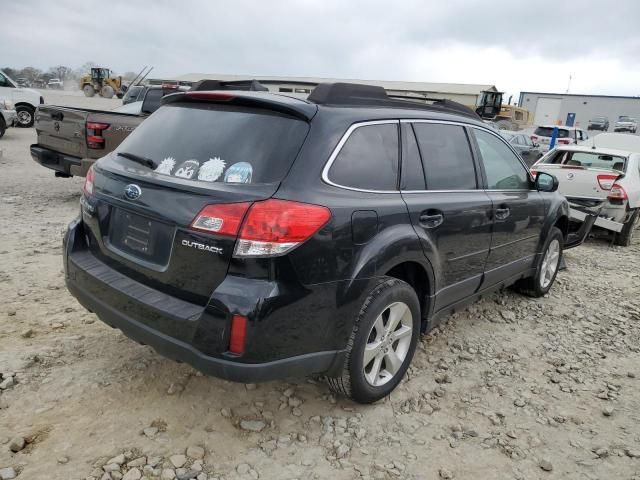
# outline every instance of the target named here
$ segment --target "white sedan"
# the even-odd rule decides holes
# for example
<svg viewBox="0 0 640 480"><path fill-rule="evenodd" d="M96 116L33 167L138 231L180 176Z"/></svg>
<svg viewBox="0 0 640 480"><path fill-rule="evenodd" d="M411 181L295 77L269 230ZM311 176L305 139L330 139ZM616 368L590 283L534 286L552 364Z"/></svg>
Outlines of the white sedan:
<svg viewBox="0 0 640 480"><path fill-rule="evenodd" d="M594 225L615 231L614 244L628 246L631 242L635 229L640 221L640 138L623 134L603 133L580 145L559 146L549 152L531 167L532 173L545 172L555 175L559 182L559 192L566 196L570 203L589 206L600 210L600 217Z"/></svg>

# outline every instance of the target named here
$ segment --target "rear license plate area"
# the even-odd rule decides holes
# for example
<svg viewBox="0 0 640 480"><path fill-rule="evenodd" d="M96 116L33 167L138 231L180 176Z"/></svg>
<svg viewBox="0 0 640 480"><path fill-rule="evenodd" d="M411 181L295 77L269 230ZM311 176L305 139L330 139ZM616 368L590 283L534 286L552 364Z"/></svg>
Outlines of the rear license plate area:
<svg viewBox="0 0 640 480"><path fill-rule="evenodd" d="M109 242L111 246L125 253L152 263L165 264L168 258L174 229L168 224L118 208L114 208L111 213L109 233Z"/></svg>

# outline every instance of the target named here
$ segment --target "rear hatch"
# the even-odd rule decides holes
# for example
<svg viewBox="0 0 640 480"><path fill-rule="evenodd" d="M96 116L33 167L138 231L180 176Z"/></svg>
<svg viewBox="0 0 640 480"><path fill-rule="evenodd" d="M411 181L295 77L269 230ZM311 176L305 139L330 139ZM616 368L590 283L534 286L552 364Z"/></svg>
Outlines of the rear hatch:
<svg viewBox="0 0 640 480"><path fill-rule="evenodd" d="M534 133L531 138L534 142L539 143L543 145L550 145L551 139L553 133L554 127L537 127ZM560 144L567 144L572 143L571 133L568 129L558 128L557 143Z"/></svg>
<svg viewBox="0 0 640 480"><path fill-rule="evenodd" d="M205 304L213 291L224 279L231 261L236 240L233 228L239 226L250 203L271 197L290 168L306 137L309 127L306 120L267 109L216 103L174 102L161 108L132 133L117 150L99 161L94 165L93 194L84 201L83 219L89 233L89 248L93 254L116 270L150 287L193 303ZM214 212L198 224L201 230L191 226L205 207Z"/></svg>
<svg viewBox="0 0 640 480"><path fill-rule="evenodd" d="M35 126L37 134L37 141L38 145L55 151L64 154L76 157L81 157L85 156L87 150L85 136L85 128L86 122L89 112L85 110L54 106L39 105L35 119Z"/></svg>
<svg viewBox="0 0 640 480"><path fill-rule="evenodd" d="M532 172L541 171L555 175L559 181L559 192L571 200L572 198L579 199L604 200L611 196L616 180L623 177L626 169L627 157L590 151L559 150L548 155L532 167Z"/></svg>

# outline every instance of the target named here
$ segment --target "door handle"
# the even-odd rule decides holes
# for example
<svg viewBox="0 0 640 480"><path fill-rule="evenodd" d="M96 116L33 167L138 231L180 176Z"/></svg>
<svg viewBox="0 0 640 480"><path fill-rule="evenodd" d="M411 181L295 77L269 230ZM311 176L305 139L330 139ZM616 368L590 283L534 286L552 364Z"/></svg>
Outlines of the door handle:
<svg viewBox="0 0 640 480"><path fill-rule="evenodd" d="M424 213L420 215L419 220L420 224L422 227L431 229L440 226L444 221L444 215L441 213L435 213L428 212L430 213Z"/></svg>
<svg viewBox="0 0 640 480"><path fill-rule="evenodd" d="M497 208L495 211L495 215L496 219L501 220L503 220L507 218L510 214L510 210L507 206L503 208Z"/></svg>

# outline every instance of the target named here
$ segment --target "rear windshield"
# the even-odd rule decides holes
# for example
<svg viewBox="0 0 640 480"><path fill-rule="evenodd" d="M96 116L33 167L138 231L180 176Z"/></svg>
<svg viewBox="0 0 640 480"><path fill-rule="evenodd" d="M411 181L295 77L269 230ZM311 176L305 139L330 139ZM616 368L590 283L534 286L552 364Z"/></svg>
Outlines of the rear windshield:
<svg viewBox="0 0 640 480"><path fill-rule="evenodd" d="M160 175L182 181L194 182L200 185L217 183L250 184L279 182L283 179L293 162L306 136L309 127L306 122L273 112L228 106L200 104L196 105L174 105L163 106L141 124L117 149L116 153L123 152L150 159L157 165L153 170ZM149 171L150 167L139 164L122 156L114 155L114 160L126 167Z"/></svg>
<svg viewBox="0 0 640 480"><path fill-rule="evenodd" d="M535 134L539 136L550 137L552 136L554 128L552 127L536 127ZM563 129L558 129L558 138L570 138L569 130Z"/></svg>
<svg viewBox="0 0 640 480"><path fill-rule="evenodd" d="M588 152L559 151L559 152L544 159L541 163L548 164L555 164L588 168L594 168L611 170L615 170L625 172L626 161L625 157Z"/></svg>

